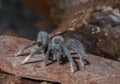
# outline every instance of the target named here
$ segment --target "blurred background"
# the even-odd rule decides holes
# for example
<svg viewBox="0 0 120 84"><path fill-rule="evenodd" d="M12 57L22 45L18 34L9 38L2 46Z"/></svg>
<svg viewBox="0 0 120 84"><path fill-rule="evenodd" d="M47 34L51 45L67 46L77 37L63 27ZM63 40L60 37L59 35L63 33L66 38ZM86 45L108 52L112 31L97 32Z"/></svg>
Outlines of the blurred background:
<svg viewBox="0 0 120 84"><path fill-rule="evenodd" d="M36 37L39 30L45 30L49 32L51 31L50 26L48 26L48 22L50 17L50 6L51 8L50 0L33 0L35 1L31 0L0 0L0 35L5 34L3 35L17 36L26 38L30 39L35 40Z"/></svg>
<svg viewBox="0 0 120 84"><path fill-rule="evenodd" d="M78 2L85 2L89 0L0 0L0 35L5 34L3 35L17 36L27 38L33 40L35 40L37 35L38 31L43 30L47 31L48 33L53 32L51 31L57 27L57 25L62 21L60 20L64 18L63 16L65 12L65 10L73 5L78 4Z"/></svg>

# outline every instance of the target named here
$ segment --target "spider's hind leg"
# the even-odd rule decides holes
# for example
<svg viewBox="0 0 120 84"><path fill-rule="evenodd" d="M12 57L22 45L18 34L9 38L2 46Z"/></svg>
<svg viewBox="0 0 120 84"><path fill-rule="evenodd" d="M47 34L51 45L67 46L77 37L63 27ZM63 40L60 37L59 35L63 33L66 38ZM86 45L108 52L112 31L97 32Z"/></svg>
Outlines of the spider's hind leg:
<svg viewBox="0 0 120 84"><path fill-rule="evenodd" d="M74 72L73 64L74 64L73 58L69 55L67 55L67 57L70 62L71 72Z"/></svg>
<svg viewBox="0 0 120 84"><path fill-rule="evenodd" d="M84 55L83 51L77 50L75 50L77 53L80 59L80 64L81 62L82 67L84 67L84 59L85 53Z"/></svg>
<svg viewBox="0 0 120 84"><path fill-rule="evenodd" d="M84 59L87 55L86 56L84 45L78 40L74 39L70 39L69 41L68 39L68 46L73 50L76 52L80 59L80 63L82 66L83 68L84 66Z"/></svg>
<svg viewBox="0 0 120 84"><path fill-rule="evenodd" d="M82 56L80 56L80 62L82 66L83 68L84 66L84 57Z"/></svg>

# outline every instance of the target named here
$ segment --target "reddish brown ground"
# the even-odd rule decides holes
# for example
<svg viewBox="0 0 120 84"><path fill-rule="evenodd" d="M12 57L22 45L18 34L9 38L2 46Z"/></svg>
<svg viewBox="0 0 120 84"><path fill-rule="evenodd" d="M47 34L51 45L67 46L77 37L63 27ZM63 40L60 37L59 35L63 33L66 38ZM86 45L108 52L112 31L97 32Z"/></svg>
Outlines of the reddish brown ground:
<svg viewBox="0 0 120 84"><path fill-rule="evenodd" d="M33 57L30 61L39 61L37 62L29 63L24 65L20 65L20 62L27 56L21 56L15 57L14 54L22 47L26 44L30 43L32 41L25 39L12 37L6 36L1 36L0 39L0 69L4 71L5 72L10 73L16 75L13 77L22 77L39 80L45 80L54 82L58 82L64 84L119 84L120 82L120 63L116 61L106 59L98 56L92 55L88 54L90 55L85 59L89 62L88 63L85 67L85 71L79 64L79 58L74 55L75 61L74 67L76 71L75 73L71 73L70 70L69 62L67 61L65 61L63 65L60 65L56 63L52 63L48 66L44 67L43 64L42 60L42 56L39 54ZM31 50L30 48L29 50ZM27 50L26 52L28 52ZM3 77L4 79L4 76Z"/></svg>

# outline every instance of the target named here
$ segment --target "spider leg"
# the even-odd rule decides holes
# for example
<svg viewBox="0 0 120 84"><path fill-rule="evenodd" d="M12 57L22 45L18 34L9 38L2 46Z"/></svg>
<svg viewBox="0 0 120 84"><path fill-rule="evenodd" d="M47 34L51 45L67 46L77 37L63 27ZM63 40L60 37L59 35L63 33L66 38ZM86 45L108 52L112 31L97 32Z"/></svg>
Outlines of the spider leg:
<svg viewBox="0 0 120 84"><path fill-rule="evenodd" d="M61 55L59 50L56 54L57 58L57 62L60 63L60 55Z"/></svg>
<svg viewBox="0 0 120 84"><path fill-rule="evenodd" d="M74 62L69 50L64 46L63 45L63 50L65 54L70 62L71 72L74 72L73 64Z"/></svg>
<svg viewBox="0 0 120 84"><path fill-rule="evenodd" d="M84 69L85 70L84 58L85 55L81 53L78 53L79 58L80 56L80 61L81 65Z"/></svg>
<svg viewBox="0 0 120 84"><path fill-rule="evenodd" d="M82 66L83 68L84 66L84 57L82 56L80 56L80 62Z"/></svg>
<svg viewBox="0 0 120 84"><path fill-rule="evenodd" d="M52 51L53 50L52 52L53 56L53 60L55 61L57 57L56 58L57 52L53 47Z"/></svg>
<svg viewBox="0 0 120 84"><path fill-rule="evenodd" d="M30 58L36 54L38 54L42 49L43 51L46 45L42 45L42 46L31 53L29 53L31 54L27 56L21 63L21 64L25 64Z"/></svg>
<svg viewBox="0 0 120 84"><path fill-rule="evenodd" d="M84 58L85 54L84 51L80 51L80 50L76 48L77 49L74 49L77 53L80 58L80 62L82 66L83 68L84 66Z"/></svg>
<svg viewBox="0 0 120 84"><path fill-rule="evenodd" d="M48 65L47 64L48 59L51 51L51 48L48 48L48 50L45 55L44 62L44 66Z"/></svg>
<svg viewBox="0 0 120 84"><path fill-rule="evenodd" d="M61 49L60 45L52 45L52 47L54 59L55 61L57 58L57 63L60 63L60 59Z"/></svg>
<svg viewBox="0 0 120 84"><path fill-rule="evenodd" d="M79 54L80 52L84 56L88 57L88 55L85 53L85 49L82 43L78 41L77 41L77 45L75 45L77 47L73 49L76 50L77 53ZM78 49L76 50L76 49ZM78 51L77 51L78 50Z"/></svg>
<svg viewBox="0 0 120 84"><path fill-rule="evenodd" d="M84 67L84 57L87 56L85 52L85 50L83 44L79 41L75 39L70 39L67 44L68 48L69 47L77 53L80 59L80 64L81 62L82 67Z"/></svg>
<svg viewBox="0 0 120 84"><path fill-rule="evenodd" d="M22 52L28 48L33 46L39 42L34 41L34 42L31 43L25 46L18 51L15 55L16 56L20 55Z"/></svg>

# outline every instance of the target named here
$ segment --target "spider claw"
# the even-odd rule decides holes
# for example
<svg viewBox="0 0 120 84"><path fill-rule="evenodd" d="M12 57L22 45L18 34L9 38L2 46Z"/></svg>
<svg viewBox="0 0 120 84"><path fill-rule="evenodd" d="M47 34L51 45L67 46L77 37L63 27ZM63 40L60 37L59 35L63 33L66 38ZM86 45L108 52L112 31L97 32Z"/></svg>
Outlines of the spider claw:
<svg viewBox="0 0 120 84"><path fill-rule="evenodd" d="M75 70L71 69L71 72L74 73L74 71Z"/></svg>
<svg viewBox="0 0 120 84"><path fill-rule="evenodd" d="M27 61L26 59L22 61L21 64L22 65L28 62Z"/></svg>
<svg viewBox="0 0 120 84"><path fill-rule="evenodd" d="M19 56L21 53L21 51L18 51L15 55L15 56Z"/></svg>
<svg viewBox="0 0 120 84"><path fill-rule="evenodd" d="M85 70L85 66L83 65L82 64L82 69Z"/></svg>
<svg viewBox="0 0 120 84"><path fill-rule="evenodd" d="M81 60L80 62L82 67L84 67L84 64Z"/></svg>
<svg viewBox="0 0 120 84"><path fill-rule="evenodd" d="M72 74L74 72L73 65L71 62L70 65Z"/></svg>
<svg viewBox="0 0 120 84"><path fill-rule="evenodd" d="M14 56L18 56L20 54L16 53L15 52Z"/></svg>
<svg viewBox="0 0 120 84"><path fill-rule="evenodd" d="M20 64L22 65L26 63L26 61L22 61Z"/></svg>
<svg viewBox="0 0 120 84"><path fill-rule="evenodd" d="M44 62L43 65L46 66L47 66L47 63Z"/></svg>

